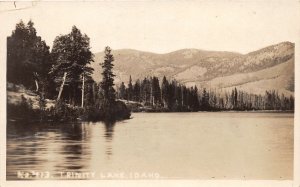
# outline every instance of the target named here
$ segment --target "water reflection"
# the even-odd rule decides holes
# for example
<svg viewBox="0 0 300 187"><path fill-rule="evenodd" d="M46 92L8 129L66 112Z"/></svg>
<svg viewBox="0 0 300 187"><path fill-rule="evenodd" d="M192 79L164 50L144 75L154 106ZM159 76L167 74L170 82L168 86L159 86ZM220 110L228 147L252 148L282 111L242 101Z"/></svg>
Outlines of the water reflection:
<svg viewBox="0 0 300 187"><path fill-rule="evenodd" d="M41 164L47 161L47 159L39 156L41 152L46 151L44 150L48 148L42 142L44 138L42 134L44 134L41 129L39 125L33 124L21 123L17 124L13 123L8 123L7 128L7 155L11 157L7 161L7 166L9 169L12 168L12 170L8 170L9 173L16 170L20 168L31 169L30 166L35 165L39 169ZM11 145L10 140L13 140L13 143Z"/></svg>
<svg viewBox="0 0 300 187"><path fill-rule="evenodd" d="M88 135L88 126L79 123L71 124L43 124L35 123L31 124L19 123L9 123L7 126L7 153L8 157L7 160L8 176L16 177L16 171L24 170L53 171L57 172L79 170L90 168L89 161L91 154L89 143L90 139Z"/></svg>
<svg viewBox="0 0 300 187"><path fill-rule="evenodd" d="M113 137L115 122L104 122L105 128L105 137L107 142L111 142L113 138Z"/></svg>
<svg viewBox="0 0 300 187"><path fill-rule="evenodd" d="M81 143L84 141L88 141L88 137L85 136L86 132L86 127L81 124L73 124L69 127L70 126L65 126L63 127L62 136L61 140L68 142L68 144L63 144L63 146L61 146L60 150L64 156L64 157L61 164L57 164L56 167L61 169L74 170L82 169L84 166L87 167L85 161L89 155L88 153L83 150L87 149L84 144Z"/></svg>
<svg viewBox="0 0 300 187"><path fill-rule="evenodd" d="M94 179L103 179L98 174L107 172L157 172L161 176L170 179L174 178L193 179L225 179L252 179L272 179L276 180L291 179L293 175L293 114L243 114L230 112L230 113L135 113L134 118L127 121L113 123L109 122L62 124L36 124L16 123L8 122L7 127L7 155L6 170L7 180L17 180L17 171L48 171L52 173L67 172L96 172L98 176ZM53 179L61 179L57 173Z"/></svg>
<svg viewBox="0 0 300 187"><path fill-rule="evenodd" d="M106 144L106 152L105 152L109 159L112 154L113 154L112 149L112 143L114 131L114 127L116 122L112 121L108 121L104 122L105 127L105 131L104 136L107 143Z"/></svg>

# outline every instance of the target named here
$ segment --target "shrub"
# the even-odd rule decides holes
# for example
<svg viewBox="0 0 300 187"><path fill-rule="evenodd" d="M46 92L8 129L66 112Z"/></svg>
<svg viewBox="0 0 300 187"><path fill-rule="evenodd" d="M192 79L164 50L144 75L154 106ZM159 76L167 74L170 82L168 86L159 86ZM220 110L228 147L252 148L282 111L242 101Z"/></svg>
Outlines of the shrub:
<svg viewBox="0 0 300 187"><path fill-rule="evenodd" d="M57 121L75 121L79 117L82 112L83 111L79 108L73 107L68 106L65 102L59 101L60 102L56 103L55 107L51 107L49 111L47 111L48 115L48 120Z"/></svg>
<svg viewBox="0 0 300 187"><path fill-rule="evenodd" d="M37 119L39 115L38 111L33 109L32 105L32 101L31 99L27 99L23 96L25 95L21 95L21 102L17 104L7 104L7 118L18 120L19 119L26 121L29 121L33 119Z"/></svg>
<svg viewBox="0 0 300 187"><path fill-rule="evenodd" d="M131 112L127 107L124 102L120 101L116 101L111 104L102 104L100 108L100 110L102 113L102 120L106 121L107 120L112 120L110 121L116 120L129 119L131 114Z"/></svg>

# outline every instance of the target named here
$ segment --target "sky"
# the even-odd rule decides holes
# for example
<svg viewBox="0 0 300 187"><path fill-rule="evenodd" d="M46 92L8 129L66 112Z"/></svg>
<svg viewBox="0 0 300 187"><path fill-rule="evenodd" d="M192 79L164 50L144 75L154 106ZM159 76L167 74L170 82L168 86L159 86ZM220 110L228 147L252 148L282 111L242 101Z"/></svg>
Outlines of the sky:
<svg viewBox="0 0 300 187"><path fill-rule="evenodd" d="M103 51L105 46L109 46L113 49L120 49L127 48L158 53L165 53L185 48L193 48L206 50L227 51L246 53L274 44L285 41L296 42L300 35L299 18L299 1L257 1L230 0L216 1L172 1L124 1L80 2L15 2L0 2L0 11L1 35L9 36L16 25L21 19L26 23L30 19L34 22L37 33L51 47L56 36L69 33L73 25L77 26L81 31L89 36L91 40L91 51L96 52Z"/></svg>

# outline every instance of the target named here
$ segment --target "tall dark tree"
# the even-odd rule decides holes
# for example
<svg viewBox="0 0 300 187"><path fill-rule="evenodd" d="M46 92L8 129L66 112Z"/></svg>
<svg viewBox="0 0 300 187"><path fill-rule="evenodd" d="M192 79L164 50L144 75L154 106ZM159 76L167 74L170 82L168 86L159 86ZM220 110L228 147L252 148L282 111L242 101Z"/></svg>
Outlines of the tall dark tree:
<svg viewBox="0 0 300 187"><path fill-rule="evenodd" d="M167 103L168 107L170 110L174 110L175 111L177 107L176 98L176 90L177 82L175 80L171 80L173 81L169 84L168 88Z"/></svg>
<svg viewBox="0 0 300 187"><path fill-rule="evenodd" d="M141 87L140 82L138 79L134 85L133 91L134 93L134 99L133 97L134 101L140 102L141 100Z"/></svg>
<svg viewBox="0 0 300 187"><path fill-rule="evenodd" d="M102 76L102 80L100 84L101 89L103 96L103 102L104 106L108 106L108 107L115 102L115 89L113 88L114 84L114 79L115 75L114 75L112 70L114 65L113 64L114 58L112 54L111 55L111 51L110 47L106 47L104 53L105 53L104 62L100 65L102 65L102 71L103 69Z"/></svg>
<svg viewBox="0 0 300 187"><path fill-rule="evenodd" d="M159 84L159 79L157 77L153 77L152 82L152 91L153 103L156 105L161 104L161 90Z"/></svg>
<svg viewBox="0 0 300 187"><path fill-rule="evenodd" d="M70 34L64 35L59 36L55 38L51 55L53 60L55 63L52 68L51 73L55 78L55 82L57 83L57 87L60 86L60 94L66 84L67 86L67 96L69 100L70 104L74 105L81 100L81 95L84 94L81 90L84 82L90 80L93 69L88 65L94 61L92 52L90 50L90 39L86 34L82 34L80 30L74 25Z"/></svg>
<svg viewBox="0 0 300 187"><path fill-rule="evenodd" d="M235 87L233 94L234 92L234 99L233 97L234 101L234 108L237 108L238 102L238 93L236 88Z"/></svg>
<svg viewBox="0 0 300 187"><path fill-rule="evenodd" d="M150 102L151 98L150 100L151 94L151 83L149 79L145 78L144 79L141 84L141 100L142 100L144 104L149 105L151 101Z"/></svg>
<svg viewBox="0 0 300 187"><path fill-rule="evenodd" d="M162 84L161 93L162 91L161 95L164 107L167 108L168 106L167 107L168 96L169 88L169 84L165 76L164 75L162 82Z"/></svg>
<svg viewBox="0 0 300 187"><path fill-rule="evenodd" d="M201 109L205 111L206 111L210 110L209 99L209 95L206 90L205 87L203 90L201 102Z"/></svg>
<svg viewBox="0 0 300 187"><path fill-rule="evenodd" d="M30 20L26 26L22 20L16 25L16 29L12 33L12 35L7 38L7 81L17 84L23 84L25 87L39 91L42 89L47 89L45 84L49 82L49 78L48 73L50 69L51 65L50 57L49 48L46 44L37 33L34 27L34 23Z"/></svg>
<svg viewBox="0 0 300 187"><path fill-rule="evenodd" d="M198 111L200 106L199 101L198 94L198 90L197 86L195 86L194 91L192 94L193 95L193 99L192 110L194 111Z"/></svg>
<svg viewBox="0 0 300 187"><path fill-rule="evenodd" d="M131 74L130 76L128 85L127 94L127 100L133 100L133 97L132 99L133 95L133 88Z"/></svg>
<svg viewBox="0 0 300 187"><path fill-rule="evenodd" d="M121 99L125 99L126 89L124 82L122 82L119 89L119 98Z"/></svg>

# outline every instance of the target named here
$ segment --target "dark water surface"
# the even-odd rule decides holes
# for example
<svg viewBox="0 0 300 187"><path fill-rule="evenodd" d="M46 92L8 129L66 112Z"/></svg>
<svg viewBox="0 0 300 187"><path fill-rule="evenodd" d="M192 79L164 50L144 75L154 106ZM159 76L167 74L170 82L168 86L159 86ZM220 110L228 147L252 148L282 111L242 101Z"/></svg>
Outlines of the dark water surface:
<svg viewBox="0 0 300 187"><path fill-rule="evenodd" d="M206 113L134 113L132 119L112 124L105 124L101 122L93 123L59 124L17 124L10 121L7 128L7 180L26 179L150 179L165 178L172 179L176 178L183 179L265 179L288 180L293 178L293 114L287 113L266 113L208 112Z"/></svg>

